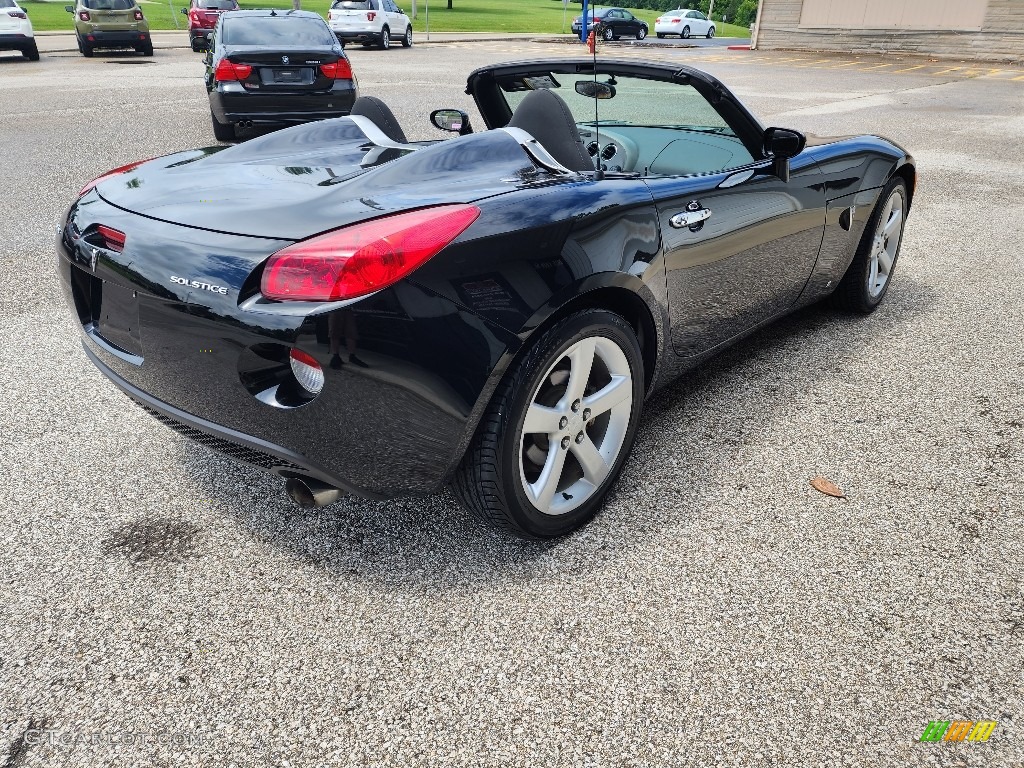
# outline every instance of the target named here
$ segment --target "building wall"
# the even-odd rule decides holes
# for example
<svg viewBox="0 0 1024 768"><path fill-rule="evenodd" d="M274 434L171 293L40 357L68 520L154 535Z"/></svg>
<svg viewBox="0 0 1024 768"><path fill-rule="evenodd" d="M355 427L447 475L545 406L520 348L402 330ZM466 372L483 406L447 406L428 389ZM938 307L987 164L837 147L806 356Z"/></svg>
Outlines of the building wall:
<svg viewBox="0 0 1024 768"><path fill-rule="evenodd" d="M885 6L871 5L878 0L820 0L807 0L808 8L804 8L805 0L763 0L757 44L760 49L786 49L866 53L902 52L957 59L1024 62L1024 0L988 0L987 8L981 9L975 0L966 0L961 8L954 7L956 0L934 0L934 26L948 28L926 29L928 14L923 21L918 0L886 0ZM870 28L877 17L878 28ZM957 24L958 15L962 17L963 23Z"/></svg>

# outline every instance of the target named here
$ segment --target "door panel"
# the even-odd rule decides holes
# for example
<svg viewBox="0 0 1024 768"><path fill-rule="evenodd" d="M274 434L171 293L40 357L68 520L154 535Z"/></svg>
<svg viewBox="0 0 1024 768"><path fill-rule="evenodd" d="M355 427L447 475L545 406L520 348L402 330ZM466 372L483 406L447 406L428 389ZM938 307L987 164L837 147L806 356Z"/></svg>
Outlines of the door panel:
<svg viewBox="0 0 1024 768"><path fill-rule="evenodd" d="M684 357L701 354L793 306L813 268L821 242L824 225L824 197L820 172L813 160L797 158L792 162L791 179L787 184L765 169L744 182L721 188L722 182L738 180L729 172L700 176L647 179L657 203L666 260L672 343L676 353ZM708 218L693 227L672 227L671 219L689 208L708 213Z"/></svg>

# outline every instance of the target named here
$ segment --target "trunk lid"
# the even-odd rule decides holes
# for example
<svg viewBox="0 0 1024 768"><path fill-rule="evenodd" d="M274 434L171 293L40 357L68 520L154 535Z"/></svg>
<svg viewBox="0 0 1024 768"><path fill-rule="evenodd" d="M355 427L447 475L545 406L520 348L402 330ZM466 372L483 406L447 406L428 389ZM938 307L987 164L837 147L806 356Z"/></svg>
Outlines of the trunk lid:
<svg viewBox="0 0 1024 768"><path fill-rule="evenodd" d="M335 63L345 57L323 49L293 48L279 48L269 52L265 47L253 46L227 48L225 55L231 62L252 66L252 75L243 82L243 87L270 91L286 89L290 92L331 90L334 80L324 75L320 68L322 65Z"/></svg>
<svg viewBox="0 0 1024 768"><path fill-rule="evenodd" d="M533 165L516 140L503 131L491 131L439 142L413 152L374 146L349 118L340 118L290 128L228 148L215 147L158 158L97 184L98 195L119 208L155 219L194 228L252 237L297 240L356 222L396 212L448 203L467 203L516 189L536 173Z"/></svg>

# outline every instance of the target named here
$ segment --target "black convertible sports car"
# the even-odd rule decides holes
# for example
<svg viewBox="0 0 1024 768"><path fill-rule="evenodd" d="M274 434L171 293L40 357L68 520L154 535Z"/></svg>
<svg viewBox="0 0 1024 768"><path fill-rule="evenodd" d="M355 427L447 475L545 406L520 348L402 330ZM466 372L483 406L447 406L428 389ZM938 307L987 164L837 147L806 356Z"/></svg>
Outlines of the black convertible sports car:
<svg viewBox="0 0 1024 768"><path fill-rule="evenodd" d="M913 160L903 149L880 137L807 138L796 131L763 127L721 83L698 70L669 65L571 59L493 65L471 73L467 84L488 129L473 133L466 115L451 109L433 113L434 125L459 134L443 141L410 143L387 106L370 96L358 99L350 116L293 127L235 146L187 151L117 169L87 185L68 212L57 239L61 277L84 334L85 352L107 377L157 418L189 437L284 477L290 496L303 505L324 505L346 492L375 497L431 493L450 482L461 502L487 520L529 537L551 537L574 530L594 514L629 454L645 397L712 354L775 318L828 297L856 312L871 312L889 288L916 182Z"/></svg>

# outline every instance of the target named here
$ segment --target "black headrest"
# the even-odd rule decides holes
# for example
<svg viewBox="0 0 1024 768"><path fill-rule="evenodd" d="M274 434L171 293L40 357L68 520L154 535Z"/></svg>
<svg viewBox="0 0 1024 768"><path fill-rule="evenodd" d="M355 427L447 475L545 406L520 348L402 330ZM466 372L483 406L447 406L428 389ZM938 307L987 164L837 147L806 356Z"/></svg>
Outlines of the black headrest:
<svg viewBox="0 0 1024 768"><path fill-rule="evenodd" d="M594 162L585 149L572 114L563 99L549 89L538 89L528 94L516 109L508 125L528 132L561 164L573 171L594 171Z"/></svg>
<svg viewBox="0 0 1024 768"><path fill-rule="evenodd" d="M383 101L373 96L360 96L354 101L350 114L365 117L372 121L375 125L393 141L404 144L409 142L393 113Z"/></svg>

